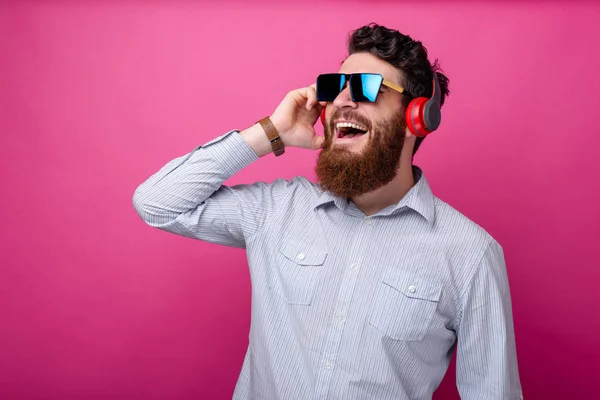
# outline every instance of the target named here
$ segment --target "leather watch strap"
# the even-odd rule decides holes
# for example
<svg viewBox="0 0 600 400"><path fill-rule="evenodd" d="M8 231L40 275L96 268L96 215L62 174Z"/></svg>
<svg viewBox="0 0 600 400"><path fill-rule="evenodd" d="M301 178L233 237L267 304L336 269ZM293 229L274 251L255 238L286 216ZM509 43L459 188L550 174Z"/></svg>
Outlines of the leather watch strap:
<svg viewBox="0 0 600 400"><path fill-rule="evenodd" d="M275 156L279 156L285 153L285 147L275 127L269 117L266 117L258 121L261 125L271 143L273 151L275 154Z"/></svg>

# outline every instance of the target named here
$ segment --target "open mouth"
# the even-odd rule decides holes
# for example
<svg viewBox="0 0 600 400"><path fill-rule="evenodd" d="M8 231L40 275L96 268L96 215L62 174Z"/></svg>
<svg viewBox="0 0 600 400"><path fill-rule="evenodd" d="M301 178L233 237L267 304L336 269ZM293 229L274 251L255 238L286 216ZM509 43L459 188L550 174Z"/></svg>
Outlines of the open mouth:
<svg viewBox="0 0 600 400"><path fill-rule="evenodd" d="M335 124L336 132L336 137L342 139L353 139L358 138L367 133L368 129L363 125L351 122L339 122Z"/></svg>

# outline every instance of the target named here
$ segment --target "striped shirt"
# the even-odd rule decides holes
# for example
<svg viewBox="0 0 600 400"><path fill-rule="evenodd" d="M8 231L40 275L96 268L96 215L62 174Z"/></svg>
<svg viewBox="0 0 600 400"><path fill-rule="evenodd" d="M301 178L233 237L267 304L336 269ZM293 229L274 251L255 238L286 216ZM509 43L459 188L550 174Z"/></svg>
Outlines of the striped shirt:
<svg viewBox="0 0 600 400"><path fill-rule="evenodd" d="M455 347L457 352L457 386L462 399L478 400L521 399L509 286L502 248L485 230L433 195L421 169L413 166L416 183L398 204L386 208L371 216L365 216L353 202L331 195L303 177L227 187L223 182L259 158L235 130L230 132L166 164L137 188L133 197L134 207L143 220L151 226L186 237L246 249L252 286L251 322L249 344L233 396L238 400L377 399L429 400L447 371Z"/></svg>

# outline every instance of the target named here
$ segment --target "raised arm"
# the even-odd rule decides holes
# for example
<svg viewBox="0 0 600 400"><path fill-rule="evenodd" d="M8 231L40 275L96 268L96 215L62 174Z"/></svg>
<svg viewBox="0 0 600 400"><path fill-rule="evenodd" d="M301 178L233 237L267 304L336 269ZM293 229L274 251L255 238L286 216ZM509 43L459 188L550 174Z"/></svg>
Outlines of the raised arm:
<svg viewBox="0 0 600 400"><path fill-rule="evenodd" d="M262 126L258 123L243 131L232 131L200 147L185 155L172 160L151 176L136 189L133 198L133 204L138 214L148 225L180 235L219 244L243 248L247 239L260 230L269 214L273 213L288 191L289 181L278 180L272 184L258 183L229 187L222 185L226 180L245 167L272 151L271 143ZM285 146L319 149L323 138L316 136L314 129L321 107L317 101L313 86L288 92L270 119Z"/></svg>

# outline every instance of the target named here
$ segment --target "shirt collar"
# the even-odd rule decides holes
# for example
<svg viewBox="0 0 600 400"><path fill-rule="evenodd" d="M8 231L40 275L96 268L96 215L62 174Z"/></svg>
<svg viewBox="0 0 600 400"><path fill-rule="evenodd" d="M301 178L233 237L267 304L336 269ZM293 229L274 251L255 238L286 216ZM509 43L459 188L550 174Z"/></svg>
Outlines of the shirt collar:
<svg viewBox="0 0 600 400"><path fill-rule="evenodd" d="M406 207L411 209L422 215L431 225L435 219L434 196L421 168L413 165L413 172L415 184L408 192L398 203L380 211L379 215L389 215ZM328 192L324 191L316 199L314 203L314 208L333 202L341 210L346 211L349 205L349 199L333 195Z"/></svg>

